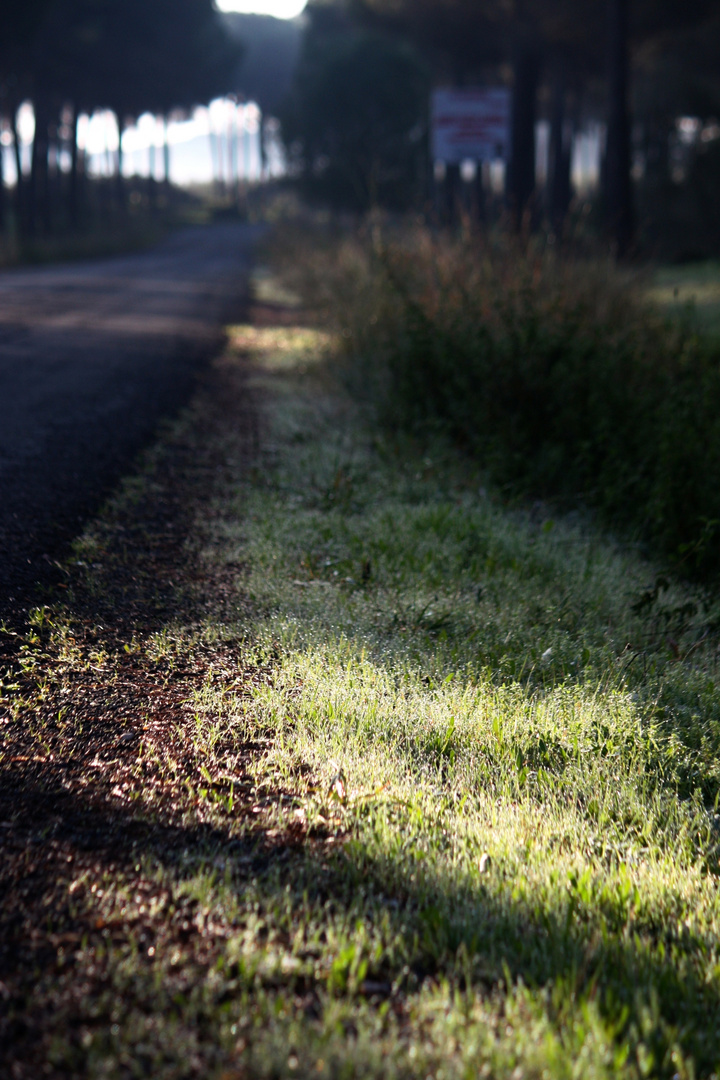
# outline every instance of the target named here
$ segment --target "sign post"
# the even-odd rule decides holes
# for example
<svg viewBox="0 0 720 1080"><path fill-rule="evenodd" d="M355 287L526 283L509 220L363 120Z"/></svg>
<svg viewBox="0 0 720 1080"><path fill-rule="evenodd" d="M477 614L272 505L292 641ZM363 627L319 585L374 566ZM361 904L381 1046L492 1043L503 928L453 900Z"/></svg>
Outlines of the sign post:
<svg viewBox="0 0 720 1080"><path fill-rule="evenodd" d="M485 198L483 188L482 163L500 160L507 162L510 156L511 108L511 93L505 87L469 89L440 89L433 92L431 107L432 153L434 162L442 162L445 167L446 210L444 216L451 222L456 219L460 194L460 166L465 161L474 161L477 168L476 193L476 214L483 220Z"/></svg>
<svg viewBox="0 0 720 1080"><path fill-rule="evenodd" d="M507 161L509 156L510 136L511 94L507 88L488 88L484 89L436 90L432 97L432 150L434 159L449 164L459 164L465 160L480 162L501 159Z"/></svg>

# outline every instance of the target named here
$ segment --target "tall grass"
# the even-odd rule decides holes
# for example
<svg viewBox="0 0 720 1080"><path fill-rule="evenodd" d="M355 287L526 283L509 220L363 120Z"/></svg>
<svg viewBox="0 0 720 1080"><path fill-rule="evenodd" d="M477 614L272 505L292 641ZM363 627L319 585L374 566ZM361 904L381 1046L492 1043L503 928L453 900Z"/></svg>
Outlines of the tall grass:
<svg viewBox="0 0 720 1080"><path fill-rule="evenodd" d="M720 546L714 543L720 518L720 346L696 333L688 320L670 321L643 299L642 282L605 264L567 259L508 240L457 242L417 229L384 244L358 235L327 247L314 278L314 297L335 315L354 387L373 403L386 427L422 435L441 430L479 457L498 483L530 495L582 502L601 511L611 523L636 532L657 551L692 573L713 576L720 572Z"/></svg>

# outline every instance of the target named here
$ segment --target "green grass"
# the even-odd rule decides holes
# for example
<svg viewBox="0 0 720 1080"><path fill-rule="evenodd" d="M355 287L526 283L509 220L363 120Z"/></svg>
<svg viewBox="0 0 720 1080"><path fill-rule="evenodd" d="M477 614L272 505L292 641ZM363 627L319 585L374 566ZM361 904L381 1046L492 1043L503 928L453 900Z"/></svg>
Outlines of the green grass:
<svg viewBox="0 0 720 1080"><path fill-rule="evenodd" d="M271 1071L280 1045L294 1045L303 1072L335 1042L340 1021L358 1032L335 1047L350 1075L579 1074L659 1074L710 1073L720 1057L717 866L718 743L720 732L715 646L698 645L703 628L686 624L677 645L688 661L675 660L662 611L632 613L654 576L652 567L618 550L589 526L505 509L485 494L481 478L442 450L421 456L410 446L390 446L364 432L350 404L324 387L304 353L276 352L271 341L260 382L274 400L268 464L237 501L238 525L226 524L224 558L249 560L246 588L257 613L250 632L253 654L278 656L272 679L242 709L247 732L270 732L272 766L289 778L305 767L315 779L316 799L306 810L323 817L323 800L333 799L347 838L324 866L296 867L288 914L277 924L276 882L261 904L262 916L296 942L286 955L303 965L307 940L323 941L312 970L324 972L327 996L314 1024L289 1014L249 1040L254 1072ZM365 980L402 990L404 1018L366 1006L360 991ZM668 591L660 605L671 620L688 597Z"/></svg>
<svg viewBox="0 0 720 1080"><path fill-rule="evenodd" d="M661 267L654 274L647 292L648 298L673 316L686 319L690 317L699 329L714 336L720 333L720 265L714 261L678 266Z"/></svg>
<svg viewBox="0 0 720 1080"><path fill-rule="evenodd" d="M53 1068L97 1077L572 1077L717 1076L720 1059L720 817L720 687L712 615L685 586L658 584L657 569L600 533L589 519L551 517L547 506L503 506L480 471L439 442L430 449L373 435L332 377L332 340L309 330L235 330L225 365L249 351L254 365L252 392L264 403L261 457L248 469L228 438L222 445L226 474L193 534L202 544L200 594L229 579L232 588L221 609L187 613L126 646L173 685L177 671L204 657L205 675L185 690L185 718L174 733L194 762L184 774L171 743L141 746L127 790L142 816L163 822L162 784L190 785L173 820L180 844L150 846L134 866L116 863L74 885L72 896L113 932L79 945L72 966L38 982L32 1001L61 1000L51 1024ZM41 644L56 657L39 697L81 662L66 613L51 630L41 614L23 653L30 668ZM77 561L96 565L108 544L100 527L79 543ZM86 648L82 662L116 679L117 659ZM237 773L244 753L248 812L241 815L242 788L217 776ZM135 495L128 487L113 520L127 524ZM101 990L83 998L82 985L101 970Z"/></svg>

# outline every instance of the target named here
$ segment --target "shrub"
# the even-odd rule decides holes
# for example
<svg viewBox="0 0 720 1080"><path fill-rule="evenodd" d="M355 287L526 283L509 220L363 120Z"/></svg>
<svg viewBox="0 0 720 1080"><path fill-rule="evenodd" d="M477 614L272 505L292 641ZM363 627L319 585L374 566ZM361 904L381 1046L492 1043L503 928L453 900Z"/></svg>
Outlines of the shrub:
<svg viewBox="0 0 720 1080"><path fill-rule="evenodd" d="M643 300L640 282L604 264L561 258L507 241L454 243L419 230L382 249L366 240L343 243L327 276L351 377L373 402L384 425L418 434L441 430L484 461L498 483L533 495L581 501L600 510L611 523L632 529L686 570L708 576L720 572L720 548L713 542L720 517L720 348L685 325L670 322Z"/></svg>

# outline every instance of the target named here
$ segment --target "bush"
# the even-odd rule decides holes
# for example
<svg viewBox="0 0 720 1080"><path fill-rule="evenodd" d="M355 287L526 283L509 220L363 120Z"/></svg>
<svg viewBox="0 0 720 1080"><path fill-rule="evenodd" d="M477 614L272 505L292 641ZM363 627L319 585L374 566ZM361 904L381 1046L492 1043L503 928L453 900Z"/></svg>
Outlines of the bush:
<svg viewBox="0 0 720 1080"><path fill-rule="evenodd" d="M384 249L360 241L342 244L329 275L345 351L357 386L363 386L386 426L419 434L442 430L486 463L497 482L536 496L579 500L600 510L611 523L632 529L689 572L708 576L720 572L720 550L714 541L720 516L720 348L685 325L670 322L643 300L640 283L606 265L562 259L508 242L450 243L420 230Z"/></svg>

